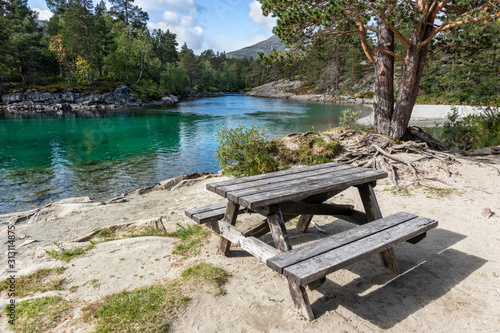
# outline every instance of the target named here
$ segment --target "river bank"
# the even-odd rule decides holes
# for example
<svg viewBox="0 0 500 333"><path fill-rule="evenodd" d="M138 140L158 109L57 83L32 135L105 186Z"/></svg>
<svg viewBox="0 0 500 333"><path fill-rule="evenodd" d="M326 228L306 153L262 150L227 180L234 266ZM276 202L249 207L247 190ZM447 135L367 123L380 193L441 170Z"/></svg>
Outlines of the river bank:
<svg viewBox="0 0 500 333"><path fill-rule="evenodd" d="M51 214L38 214L38 219L16 225L16 268L19 276L44 268L64 266L65 270L58 277L64 279L60 290L37 292L17 301L45 296L62 297L71 305L69 313L55 322L51 332L93 332L93 323L82 315L82 307L123 290L132 290L142 286L165 283L179 277L181 271L195 263L206 262L222 268L229 274L223 294L217 296L196 290L191 292L189 305L172 324L172 332L323 332L331 330L332 325L344 332L430 332L497 331L500 326L500 264L497 259L500 255L498 228L500 207L495 191L500 185L498 157L480 161L461 158L448 166L449 174L440 174L446 185L436 181L431 188L412 186L402 190L395 189L389 180L380 181L375 189L383 215L389 215L402 210L439 220L439 227L429 233L426 239L416 245L401 244L394 249L403 273L396 277L382 267L375 256L329 275L325 284L317 290L308 292L314 310L318 318L309 323L294 312L285 279L255 258L233 246L231 256L225 257L217 253L218 237L213 234L197 255L185 257L171 253L177 242L174 238L152 236L118 239L97 244L84 255L65 262L49 256L51 250L57 251L54 241L66 249L89 246L89 241L76 241L106 226L161 223L169 232L194 223L183 214L186 209L225 201L222 197L205 190L208 183L229 179L223 176L211 175L160 182L155 187L138 190L106 202L65 201L51 206ZM313 227L300 237L291 222L287 227L294 248L326 236ZM330 217L315 217L313 221L330 234L350 228L350 224ZM355 191L348 190L335 197L335 203L351 204L362 211L362 205ZM262 221L258 213L238 219L238 227L242 229ZM420 164L429 162L418 155L404 154L405 158ZM0 228L0 238L7 240L7 225ZM3 292L1 304L6 305L10 298ZM2 241L0 251L6 252L8 243ZM2 265L2 277L6 276L9 267ZM268 235L261 238L267 242L273 242Z"/></svg>

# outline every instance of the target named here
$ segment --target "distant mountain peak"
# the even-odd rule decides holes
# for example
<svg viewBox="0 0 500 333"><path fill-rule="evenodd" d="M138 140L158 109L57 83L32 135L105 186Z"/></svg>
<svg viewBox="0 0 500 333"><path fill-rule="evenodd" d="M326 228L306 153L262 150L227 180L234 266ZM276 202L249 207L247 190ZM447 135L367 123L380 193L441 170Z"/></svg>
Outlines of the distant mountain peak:
<svg viewBox="0 0 500 333"><path fill-rule="evenodd" d="M249 59L253 57L254 59L258 59L258 53L262 52L267 55L273 50L282 51L286 50L285 46L275 34L269 38L265 40L255 44L232 52L226 53L226 57L229 58L243 59L245 58Z"/></svg>

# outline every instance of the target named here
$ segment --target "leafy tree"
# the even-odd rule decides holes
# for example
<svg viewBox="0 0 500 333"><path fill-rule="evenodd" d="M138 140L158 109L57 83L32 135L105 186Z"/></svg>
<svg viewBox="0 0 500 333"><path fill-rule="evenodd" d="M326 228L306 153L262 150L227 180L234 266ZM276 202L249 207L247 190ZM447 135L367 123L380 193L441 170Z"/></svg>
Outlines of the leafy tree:
<svg viewBox="0 0 500 333"><path fill-rule="evenodd" d="M180 64L186 71L188 78L190 87L194 88L196 85L200 75L200 68L198 60L194 54L193 50L189 49L186 43L184 43L179 54Z"/></svg>
<svg viewBox="0 0 500 333"><path fill-rule="evenodd" d="M125 24L130 25L134 28L133 31L140 29L144 30L147 28L146 24L149 18L148 14L140 8L134 4L134 0L109 0L112 6L109 12L112 17L116 20L123 21Z"/></svg>
<svg viewBox="0 0 500 333"><path fill-rule="evenodd" d="M152 31L153 44L154 50L161 63L174 63L178 60L178 56L177 49L178 43L176 39L176 34L169 31L164 32L160 29L156 30L156 29Z"/></svg>
<svg viewBox="0 0 500 333"><path fill-rule="evenodd" d="M319 39L328 38L336 38L349 34L358 34L363 51L369 60L375 64L375 131L390 135L399 139L404 136L416 100L423 71L429 56L429 49L440 34L451 29L456 29L467 24L482 24L500 17L500 0L407 0L403 1L389 0L366 0L312 1L260 0L264 14L278 17L277 24L273 31L286 43L295 45L297 49L311 44ZM395 103L393 98L394 90L394 59L403 62L401 83ZM395 47L395 41L405 49L404 56L397 55ZM377 45L373 48L368 41L376 33ZM445 45L435 51L444 51Z"/></svg>

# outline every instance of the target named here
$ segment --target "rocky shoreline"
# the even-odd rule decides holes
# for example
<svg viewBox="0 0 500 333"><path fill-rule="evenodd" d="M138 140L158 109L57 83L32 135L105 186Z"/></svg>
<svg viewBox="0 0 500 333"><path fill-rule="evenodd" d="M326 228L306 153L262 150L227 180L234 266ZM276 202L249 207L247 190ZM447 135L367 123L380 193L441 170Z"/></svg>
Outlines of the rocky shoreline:
<svg viewBox="0 0 500 333"><path fill-rule="evenodd" d="M167 96L157 101L144 101L131 95L131 90L128 86L124 85L111 92L88 91L80 92L25 92L2 94L0 104L0 111L15 113L24 112L68 111L95 110L100 109L127 108L168 105L178 102L179 97L175 96Z"/></svg>
<svg viewBox="0 0 500 333"><path fill-rule="evenodd" d="M374 101L373 97L364 97L360 95L336 95L330 92L315 94L310 91L304 93L296 93L304 86L305 82L300 80L294 80L282 79L254 88L245 94L247 96L271 98L287 99L299 101L321 102L325 102L339 104L371 105L372 105Z"/></svg>

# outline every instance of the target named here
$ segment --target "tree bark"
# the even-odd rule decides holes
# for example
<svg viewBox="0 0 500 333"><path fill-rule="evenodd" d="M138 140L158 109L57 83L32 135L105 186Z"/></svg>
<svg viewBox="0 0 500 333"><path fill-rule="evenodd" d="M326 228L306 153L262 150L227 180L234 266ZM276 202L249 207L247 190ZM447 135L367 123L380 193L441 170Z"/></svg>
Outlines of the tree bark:
<svg viewBox="0 0 500 333"><path fill-rule="evenodd" d="M374 116L374 128L375 132L383 134L389 134L394 110L394 57L379 50L377 54L375 65L375 81ZM394 53L394 34L379 16L379 22L377 36L377 47Z"/></svg>
<svg viewBox="0 0 500 333"><path fill-rule="evenodd" d="M419 85L422 77L427 58L427 54L429 49L429 43L419 49L418 45L423 41L430 37L433 31L432 24L434 20L430 20L421 24L420 29L415 29L412 35L410 43L410 47L404 68L400 88L394 109L392 120L390 135L396 139L401 139L405 135L409 122L417 97L419 89Z"/></svg>

